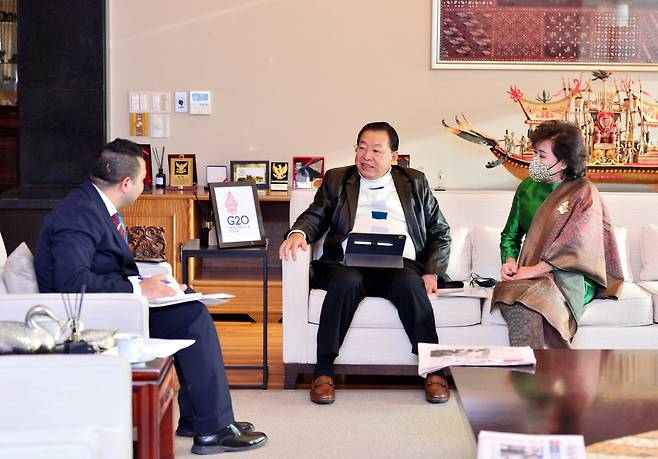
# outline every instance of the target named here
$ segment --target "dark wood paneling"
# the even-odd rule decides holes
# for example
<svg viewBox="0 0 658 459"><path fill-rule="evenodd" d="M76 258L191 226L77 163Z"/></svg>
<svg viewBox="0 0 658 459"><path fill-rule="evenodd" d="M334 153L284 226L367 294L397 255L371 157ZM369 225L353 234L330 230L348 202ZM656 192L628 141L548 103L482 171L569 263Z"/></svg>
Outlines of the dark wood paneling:
<svg viewBox="0 0 658 459"><path fill-rule="evenodd" d="M106 71L105 67L106 33L106 6L104 0L65 0L46 2L39 0L21 0L18 13L19 85L19 105L20 185L53 184L78 184L86 177L90 164L106 140Z"/></svg>

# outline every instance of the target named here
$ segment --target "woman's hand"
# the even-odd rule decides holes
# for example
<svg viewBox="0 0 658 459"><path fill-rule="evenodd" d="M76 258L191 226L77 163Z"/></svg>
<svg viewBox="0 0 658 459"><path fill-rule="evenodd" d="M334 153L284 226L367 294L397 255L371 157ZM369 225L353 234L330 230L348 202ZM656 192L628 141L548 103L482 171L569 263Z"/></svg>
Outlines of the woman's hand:
<svg viewBox="0 0 658 459"><path fill-rule="evenodd" d="M519 267L516 274L512 278L513 280L522 279L529 279L536 278L540 277L545 274L552 271L552 266L547 263L541 260L538 264L530 266L525 266Z"/></svg>
<svg viewBox="0 0 658 459"><path fill-rule="evenodd" d="M518 270L518 265L515 259L509 257L506 262L502 265L501 270L501 276L502 280L513 280Z"/></svg>

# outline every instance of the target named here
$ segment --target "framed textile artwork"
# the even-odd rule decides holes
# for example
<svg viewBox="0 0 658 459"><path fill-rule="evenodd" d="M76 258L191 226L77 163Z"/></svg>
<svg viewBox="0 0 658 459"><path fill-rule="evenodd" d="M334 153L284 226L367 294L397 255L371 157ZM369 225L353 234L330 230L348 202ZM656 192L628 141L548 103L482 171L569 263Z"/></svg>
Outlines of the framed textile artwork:
<svg viewBox="0 0 658 459"><path fill-rule="evenodd" d="M608 0L584 2L580 0L433 0L432 33L432 69L460 68L465 69L558 69L590 70L601 68L631 71L656 71L658 60L658 2L651 0L627 0L623 2Z"/></svg>

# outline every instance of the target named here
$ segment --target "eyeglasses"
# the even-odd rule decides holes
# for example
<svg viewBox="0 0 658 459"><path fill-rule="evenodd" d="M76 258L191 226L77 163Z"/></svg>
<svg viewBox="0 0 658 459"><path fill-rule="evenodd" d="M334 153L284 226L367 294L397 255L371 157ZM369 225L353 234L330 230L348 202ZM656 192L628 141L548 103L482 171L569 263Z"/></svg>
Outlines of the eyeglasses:
<svg viewBox="0 0 658 459"><path fill-rule="evenodd" d="M498 281L493 278L482 277L476 273L472 273L471 276L470 286L474 287L476 285L480 287L494 287Z"/></svg>
<svg viewBox="0 0 658 459"><path fill-rule="evenodd" d="M368 151L372 152L373 154L377 156L381 156L387 153L387 151L379 148L373 148L369 149L366 145L355 145L355 152L358 153L363 154L367 152Z"/></svg>

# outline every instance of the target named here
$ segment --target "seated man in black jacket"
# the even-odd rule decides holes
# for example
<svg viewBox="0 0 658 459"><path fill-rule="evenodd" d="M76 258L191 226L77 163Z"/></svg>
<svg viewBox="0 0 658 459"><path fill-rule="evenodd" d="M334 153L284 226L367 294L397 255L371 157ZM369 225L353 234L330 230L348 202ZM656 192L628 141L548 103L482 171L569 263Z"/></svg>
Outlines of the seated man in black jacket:
<svg viewBox="0 0 658 459"><path fill-rule="evenodd" d="M417 354L419 342L438 343L434 316L428 294L436 292L438 279L447 280L445 272L448 264L450 244L449 227L442 214L423 173L414 169L391 166L397 157L399 140L395 129L386 122L374 122L363 127L357 137L355 165L328 170L311 206L296 220L279 250L281 259L296 258L298 249L307 250L307 245L318 240L328 231L319 263L314 264L314 285L327 291L322 308L317 339L317 361L310 396L312 402L325 404L334 402L333 365L360 301L367 296L385 297L395 305L410 341L412 352ZM404 251L404 267L400 269L362 268L343 265L346 237L352 232L403 234L407 236ZM440 374L430 374L426 381L426 400L433 403L449 400L448 384Z"/></svg>

